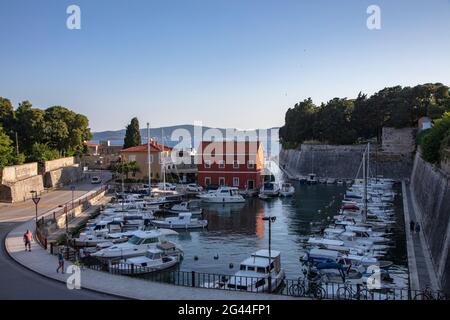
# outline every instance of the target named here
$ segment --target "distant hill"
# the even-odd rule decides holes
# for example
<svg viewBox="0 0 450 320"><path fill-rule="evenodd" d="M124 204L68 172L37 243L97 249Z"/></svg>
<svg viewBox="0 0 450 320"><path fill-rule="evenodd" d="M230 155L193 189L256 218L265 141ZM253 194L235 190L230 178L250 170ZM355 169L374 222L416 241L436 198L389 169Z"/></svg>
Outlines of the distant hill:
<svg viewBox="0 0 450 320"><path fill-rule="evenodd" d="M150 136L156 139L159 143L163 143L170 146L174 146L181 142L172 140L172 135L176 129L178 130L177 135L184 135L189 134L191 141L183 141L183 147L196 147L197 141L194 141L194 135L195 131L201 132L203 136L206 131L211 129L218 130L225 138L227 130L234 132L234 129L239 135L245 133L246 131L235 129L215 128L207 127L196 127L193 125L178 125L166 127L151 128L150 132ZM101 140L108 140L115 145L121 145L125 136L125 129L113 131L93 132L93 141L98 142ZM263 129L255 129L257 136L261 141L265 142L265 140L270 139L271 130L278 132L278 126L273 128L267 129L267 138L263 133ZM147 129L141 129L141 136L143 140L147 138ZM273 137L277 140L278 140L278 137ZM164 133L164 137L162 137L162 133ZM201 136L198 140L202 140Z"/></svg>

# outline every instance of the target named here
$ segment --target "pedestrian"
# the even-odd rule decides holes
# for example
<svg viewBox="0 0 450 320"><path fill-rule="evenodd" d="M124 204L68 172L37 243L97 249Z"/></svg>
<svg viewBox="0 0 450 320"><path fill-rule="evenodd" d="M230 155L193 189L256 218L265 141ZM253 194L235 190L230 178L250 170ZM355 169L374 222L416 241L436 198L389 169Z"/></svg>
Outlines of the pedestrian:
<svg viewBox="0 0 450 320"><path fill-rule="evenodd" d="M82 247L79 251L80 265L81 269L84 269L84 262L87 255L84 249Z"/></svg>
<svg viewBox="0 0 450 320"><path fill-rule="evenodd" d="M59 272L60 268L62 272L63 275L64 273L64 258L63 249L61 248L58 253L58 267L56 271L57 271L58 274Z"/></svg>
<svg viewBox="0 0 450 320"><path fill-rule="evenodd" d="M415 226L415 231L416 233L420 233L420 226L417 222Z"/></svg>
<svg viewBox="0 0 450 320"><path fill-rule="evenodd" d="M410 222L410 231L413 232L415 231L415 223L412 219Z"/></svg>
<svg viewBox="0 0 450 320"><path fill-rule="evenodd" d="M23 234L23 239L25 246L25 250L26 252L28 247L28 251L31 252L31 242L33 235L32 237L32 232L29 230L28 229L24 235Z"/></svg>

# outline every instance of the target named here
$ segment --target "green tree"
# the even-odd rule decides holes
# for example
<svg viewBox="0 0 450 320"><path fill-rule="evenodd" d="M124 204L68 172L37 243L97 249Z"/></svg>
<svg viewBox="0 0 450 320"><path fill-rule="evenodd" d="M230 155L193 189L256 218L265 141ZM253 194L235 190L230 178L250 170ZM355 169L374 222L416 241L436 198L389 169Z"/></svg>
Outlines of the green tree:
<svg viewBox="0 0 450 320"><path fill-rule="evenodd" d="M136 162L138 161L132 161L128 163L128 168L130 172L131 172L133 177L137 174L136 173L140 172L140 168L138 163Z"/></svg>
<svg viewBox="0 0 450 320"><path fill-rule="evenodd" d="M15 113L16 123L16 129L18 133L19 147L20 150L27 154L31 151L33 144L37 142L41 142L44 138L45 121L44 118L44 111L36 108L33 108L30 102L26 101L20 103L18 108Z"/></svg>
<svg viewBox="0 0 450 320"><path fill-rule="evenodd" d="M432 128L428 130L421 139L422 157L427 161L433 163L439 163L441 159L441 156L444 151L444 149L448 147L448 143L450 140L450 112L446 112L441 119L436 120Z"/></svg>
<svg viewBox="0 0 450 320"><path fill-rule="evenodd" d="M141 145L141 139L139 123L138 118L134 117L126 128L126 132L124 140L124 149L136 146Z"/></svg>
<svg viewBox="0 0 450 320"><path fill-rule="evenodd" d="M9 165L14 164L14 154L13 156L14 149L11 145L11 140L7 134L4 131L2 127L0 127L0 168L2 168Z"/></svg>
<svg viewBox="0 0 450 320"><path fill-rule="evenodd" d="M58 159L60 156L59 152L55 149L53 149L46 144L40 143L34 143L30 154L26 159L30 162L39 162L37 163L42 164L46 161L55 160L53 159Z"/></svg>
<svg viewBox="0 0 450 320"><path fill-rule="evenodd" d="M10 101L11 100L5 99L7 98L0 97L0 126L2 126L5 132L12 138L15 133L13 133L13 129L15 124L15 118L14 120L15 114L14 109Z"/></svg>

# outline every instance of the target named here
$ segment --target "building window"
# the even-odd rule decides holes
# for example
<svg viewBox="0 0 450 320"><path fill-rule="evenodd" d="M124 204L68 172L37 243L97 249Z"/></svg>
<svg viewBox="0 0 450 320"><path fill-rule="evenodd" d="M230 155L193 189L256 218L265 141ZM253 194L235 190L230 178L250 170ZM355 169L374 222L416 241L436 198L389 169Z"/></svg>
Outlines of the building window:
<svg viewBox="0 0 450 320"><path fill-rule="evenodd" d="M209 177L205 177L205 185L207 186L211 184L211 178Z"/></svg>
<svg viewBox="0 0 450 320"><path fill-rule="evenodd" d="M129 155L128 157L128 161L133 162L131 161L136 161L136 155Z"/></svg>
<svg viewBox="0 0 450 320"><path fill-rule="evenodd" d="M233 168L236 169L240 168L239 167L239 161L235 160L234 160L233 164Z"/></svg>
<svg viewBox="0 0 450 320"><path fill-rule="evenodd" d="M225 186L225 177L219 177L219 185L221 186Z"/></svg>
<svg viewBox="0 0 450 320"><path fill-rule="evenodd" d="M254 169L255 167L255 162L253 160L249 160L247 164L247 168L250 169Z"/></svg>
<svg viewBox="0 0 450 320"><path fill-rule="evenodd" d="M224 160L220 160L219 163L219 167L220 169L224 169L225 168L225 164Z"/></svg>
<svg viewBox="0 0 450 320"><path fill-rule="evenodd" d="M211 168L211 162L209 160L205 160L204 163L204 168L208 169Z"/></svg>
<svg viewBox="0 0 450 320"><path fill-rule="evenodd" d="M237 177L233 177L233 186L235 187L239 187L240 183L239 182L239 178Z"/></svg>

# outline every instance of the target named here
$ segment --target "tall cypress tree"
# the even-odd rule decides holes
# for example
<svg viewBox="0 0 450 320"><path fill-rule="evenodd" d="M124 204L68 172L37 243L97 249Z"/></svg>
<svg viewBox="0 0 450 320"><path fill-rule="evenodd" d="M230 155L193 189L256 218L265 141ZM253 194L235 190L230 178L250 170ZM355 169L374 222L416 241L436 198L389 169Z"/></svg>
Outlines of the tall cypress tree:
<svg viewBox="0 0 450 320"><path fill-rule="evenodd" d="M126 128L126 132L124 140L124 148L127 148L137 146L141 144L141 139L139 123L138 119L135 116L131 121L131 122Z"/></svg>

